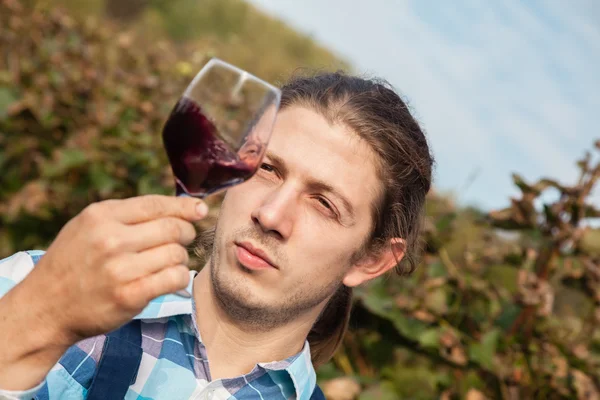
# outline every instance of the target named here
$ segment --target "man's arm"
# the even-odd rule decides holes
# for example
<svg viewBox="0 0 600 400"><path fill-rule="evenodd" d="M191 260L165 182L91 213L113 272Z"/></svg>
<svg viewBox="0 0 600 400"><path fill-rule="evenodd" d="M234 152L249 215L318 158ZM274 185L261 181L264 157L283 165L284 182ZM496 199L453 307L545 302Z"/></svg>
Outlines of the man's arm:
<svg viewBox="0 0 600 400"><path fill-rule="evenodd" d="M184 197L145 196L123 200L112 200L93 204L64 226L52 244L31 272L14 269L12 274L23 279L0 299L0 390L28 390L42 382L52 367L70 346L83 339L111 331L134 317L154 298L185 288L189 283L188 255L184 246L192 242L195 237L195 230L191 222L201 219L207 214L207 207L200 200ZM0 279L0 292L5 292L7 280ZM0 262L0 269L7 265Z"/></svg>
<svg viewBox="0 0 600 400"><path fill-rule="evenodd" d="M35 296L36 288L30 287L30 282L26 279L18 284L0 299L0 364L0 389L6 391L27 391L41 384L50 370L71 345L75 343L74 338L62 337L47 316L49 311L45 302Z"/></svg>

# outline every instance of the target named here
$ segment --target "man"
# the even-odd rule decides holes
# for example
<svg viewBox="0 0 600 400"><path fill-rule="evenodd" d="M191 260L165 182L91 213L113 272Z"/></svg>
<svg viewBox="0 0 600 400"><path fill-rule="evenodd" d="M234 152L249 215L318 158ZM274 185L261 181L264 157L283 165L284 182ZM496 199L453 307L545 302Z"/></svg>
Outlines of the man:
<svg viewBox="0 0 600 400"><path fill-rule="evenodd" d="M317 393L314 368L329 360L345 333L351 305L351 289L396 268L401 274L413 271L424 202L431 183L432 158L424 135L399 96L384 83L334 73L294 79L282 88L282 103L264 162L254 178L227 191L210 245L207 265L197 274L188 271L186 246L195 238L192 222L206 216L206 207L199 199L153 196L107 201L89 206L64 227L46 253L22 252L0 263L1 288L0 311L0 391L6 398L91 398L102 392L106 399L116 394L101 383L108 378L97 371L115 368L126 377L125 398L182 399L310 398ZM191 300L171 294L185 287L193 294ZM124 345L122 353L110 351L112 344ZM130 346L137 333L141 333L141 343ZM407 270L399 263L403 260L409 264Z"/></svg>

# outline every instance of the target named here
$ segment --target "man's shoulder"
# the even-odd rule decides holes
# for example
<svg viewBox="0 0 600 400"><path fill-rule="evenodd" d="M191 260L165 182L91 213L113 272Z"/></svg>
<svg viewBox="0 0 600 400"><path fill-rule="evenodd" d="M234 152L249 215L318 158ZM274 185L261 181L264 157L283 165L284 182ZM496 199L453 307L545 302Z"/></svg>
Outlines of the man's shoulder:
<svg viewBox="0 0 600 400"><path fill-rule="evenodd" d="M27 250L18 252L6 258L0 260L0 297L25 278L33 269L35 265L43 255L45 251L37 250Z"/></svg>

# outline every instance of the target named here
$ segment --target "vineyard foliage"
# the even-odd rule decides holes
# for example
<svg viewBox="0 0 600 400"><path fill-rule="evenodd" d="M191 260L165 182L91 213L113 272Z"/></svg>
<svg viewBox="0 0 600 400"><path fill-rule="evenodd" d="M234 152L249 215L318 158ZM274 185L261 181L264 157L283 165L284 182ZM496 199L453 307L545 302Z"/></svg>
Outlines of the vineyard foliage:
<svg viewBox="0 0 600 400"><path fill-rule="evenodd" d="M330 399L459 399L503 398L508 399L600 399L600 232L589 225L600 218L598 206L591 203L591 195L600 178L599 142L577 163L581 176L567 184L550 179L528 182L517 174L512 177L521 194L507 201L507 208L488 213L455 205L450 197L433 192L428 199L423 241L425 253L418 270L410 277L387 276L357 290L350 329L333 360L318 370L320 382ZM23 249L46 249L62 226L90 202L152 193L173 194L173 181L159 135L168 113L195 72L212 56L219 56L277 84L299 66L334 68L348 65L312 41L243 2L231 0L208 1L201 13L185 1L130 1L138 7L120 12L127 18L89 17L91 11L71 6L84 4L96 14L114 15L125 2L103 1L76 2L64 0L66 8L34 1L0 0L0 258ZM215 223L221 196L210 197L211 216L198 227L200 231ZM190 14L205 22L195 28ZM192 267L199 268L203 261L196 259Z"/></svg>

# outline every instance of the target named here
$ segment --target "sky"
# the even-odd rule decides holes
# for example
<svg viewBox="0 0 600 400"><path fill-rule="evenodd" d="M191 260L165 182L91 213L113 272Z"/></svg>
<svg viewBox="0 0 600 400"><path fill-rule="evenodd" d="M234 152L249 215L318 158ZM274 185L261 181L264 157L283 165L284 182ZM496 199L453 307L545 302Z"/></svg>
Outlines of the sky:
<svg viewBox="0 0 600 400"><path fill-rule="evenodd" d="M508 206L509 197L518 194L510 175L515 172L532 181L542 177L551 177L568 184L576 181L579 173L575 163L600 135L600 0L529 0L462 0L450 1L396 0L249 0L258 8L287 22L298 30L307 34L351 63L357 73L386 78L408 100L414 114L425 130L437 162L434 185L439 191L452 193L460 204L474 205L487 210ZM593 201L600 204L600 189L595 192Z"/></svg>

